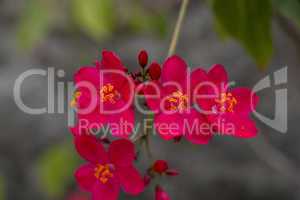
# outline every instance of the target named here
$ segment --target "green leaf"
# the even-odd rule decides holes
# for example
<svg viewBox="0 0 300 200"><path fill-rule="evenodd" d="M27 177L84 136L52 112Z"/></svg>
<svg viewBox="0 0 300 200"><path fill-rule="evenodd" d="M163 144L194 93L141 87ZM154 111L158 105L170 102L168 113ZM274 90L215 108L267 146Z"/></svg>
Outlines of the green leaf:
<svg viewBox="0 0 300 200"><path fill-rule="evenodd" d="M20 19L20 21L17 30L17 38L19 46L20 46L24 49L29 49L33 47L34 46L46 36L48 32L50 24L49 9L45 4L45 2L40 0L27 0L24 12Z"/></svg>
<svg viewBox="0 0 300 200"><path fill-rule="evenodd" d="M298 0L273 0L273 5L284 15L293 20L300 26L300 1Z"/></svg>
<svg viewBox="0 0 300 200"><path fill-rule="evenodd" d="M110 35L114 28L115 20L116 22L115 15L115 11L113 1L109 0L72 0L72 14L74 21L79 27L83 31L88 35L98 41L103 39Z"/></svg>
<svg viewBox="0 0 300 200"><path fill-rule="evenodd" d="M62 143L62 144L51 147L48 151L44 153L38 162L38 171L42 186L49 196L53 198L59 198L63 196L67 188L74 178L73 175L75 169L79 163L79 160L75 154L71 143Z"/></svg>
<svg viewBox="0 0 300 200"><path fill-rule="evenodd" d="M217 30L225 37L230 37L235 39L239 41L256 61L256 62L260 68L265 68L269 62L271 58L273 53L273 49L271 29L272 9L271 2L267 0L211 0L211 3L213 10L215 18Z"/></svg>

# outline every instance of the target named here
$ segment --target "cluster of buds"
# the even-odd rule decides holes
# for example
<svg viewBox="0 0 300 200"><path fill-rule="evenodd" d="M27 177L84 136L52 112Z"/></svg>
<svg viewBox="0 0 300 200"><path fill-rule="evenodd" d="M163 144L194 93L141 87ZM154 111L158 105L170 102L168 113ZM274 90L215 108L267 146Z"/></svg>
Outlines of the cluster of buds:
<svg viewBox="0 0 300 200"><path fill-rule="evenodd" d="M138 61L140 68L140 70L136 72L130 73L131 76L135 82L137 86L141 84L146 81L155 80L159 80L159 79L161 75L161 68L160 64L154 61L152 62L148 65L149 61L149 57L147 51L143 50L142 49L138 55Z"/></svg>

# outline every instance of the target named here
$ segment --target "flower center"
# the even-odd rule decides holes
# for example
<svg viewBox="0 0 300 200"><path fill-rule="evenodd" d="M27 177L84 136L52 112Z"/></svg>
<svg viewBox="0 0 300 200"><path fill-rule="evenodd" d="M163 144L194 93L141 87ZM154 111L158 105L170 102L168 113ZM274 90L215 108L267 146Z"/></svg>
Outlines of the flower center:
<svg viewBox="0 0 300 200"><path fill-rule="evenodd" d="M182 92L178 90L178 91L172 93L172 95L169 95L171 96L167 98L168 105L168 109L172 111L182 111L186 109L187 109L188 105L188 99L187 95L183 94Z"/></svg>
<svg viewBox="0 0 300 200"><path fill-rule="evenodd" d="M104 165L99 164L95 167L94 172L94 176L104 184L108 182L109 180L110 179L114 177L113 173L112 172L112 166L108 164Z"/></svg>
<svg viewBox="0 0 300 200"><path fill-rule="evenodd" d="M233 112L234 110L235 105L239 102L237 100L232 94L231 92L227 93L223 92L222 94L221 92L220 98L215 99L215 102L219 104L219 110L222 112Z"/></svg>
<svg viewBox="0 0 300 200"><path fill-rule="evenodd" d="M70 103L70 106L74 108L75 107L77 106L78 100L81 95L81 92L77 91L75 91L72 97L72 99Z"/></svg>
<svg viewBox="0 0 300 200"><path fill-rule="evenodd" d="M112 84L108 83L101 87L100 92L100 101L103 102L109 102L113 104L116 103L117 100L120 99L120 94L115 88Z"/></svg>

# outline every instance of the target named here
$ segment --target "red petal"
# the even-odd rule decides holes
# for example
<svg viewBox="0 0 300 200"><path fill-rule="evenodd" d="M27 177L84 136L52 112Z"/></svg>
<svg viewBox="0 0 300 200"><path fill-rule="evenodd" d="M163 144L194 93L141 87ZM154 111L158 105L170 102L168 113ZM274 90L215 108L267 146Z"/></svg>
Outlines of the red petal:
<svg viewBox="0 0 300 200"><path fill-rule="evenodd" d="M122 113L111 114L107 116L108 118L108 124L110 128L112 136L123 138L128 138L132 133L134 128L135 122L135 118L134 111L131 109L133 108L130 108L126 110L121 112Z"/></svg>
<svg viewBox="0 0 300 200"><path fill-rule="evenodd" d="M183 121L180 114L177 113L173 114L168 114L162 113L154 116L154 123L156 130L164 140L170 140L177 136L179 136L183 134L183 129L184 129L183 125Z"/></svg>
<svg viewBox="0 0 300 200"><path fill-rule="evenodd" d="M159 186L156 186L155 193L155 200L170 200L170 198L167 193L163 190L164 189Z"/></svg>
<svg viewBox="0 0 300 200"><path fill-rule="evenodd" d="M129 167L123 167L117 168L117 171L120 183L124 191L129 194L133 195L137 195L143 192L145 186L143 178L137 170L132 166L127 166Z"/></svg>
<svg viewBox="0 0 300 200"><path fill-rule="evenodd" d="M194 70L193 70L191 74L191 86L192 92L198 92L198 90L203 90L204 86L202 85L205 85L205 82L209 81L207 73L202 68L198 68Z"/></svg>
<svg viewBox="0 0 300 200"><path fill-rule="evenodd" d="M99 87L100 79L100 74L99 69L96 68L91 66L85 66L87 67L82 67L74 74L74 78L75 84L77 84L81 82L85 81L89 82L97 88Z"/></svg>
<svg viewBox="0 0 300 200"><path fill-rule="evenodd" d="M213 105L215 105L215 100L219 95L219 86L217 86L211 81L210 80L207 74L203 69L199 68L198 68L192 72L191 77L191 85L193 102L196 102L201 109L202 109L204 113L205 111L210 112Z"/></svg>
<svg viewBox="0 0 300 200"><path fill-rule="evenodd" d="M218 117L215 122L218 126L217 131L226 135L237 136L235 137L246 138L251 138L256 136L258 131L256 127L256 125L254 121L247 117L235 114L229 113L225 113Z"/></svg>
<svg viewBox="0 0 300 200"><path fill-rule="evenodd" d="M119 183L115 180L117 179L111 179L111 181L110 181L105 184L103 184L99 182L95 185L93 191L92 196L92 200L116 200L119 198L120 188Z"/></svg>
<svg viewBox="0 0 300 200"><path fill-rule="evenodd" d="M186 126L188 125L189 126L189 129L187 129L188 127L184 127L186 128L185 132L184 132L186 139L195 144L208 144L208 143L212 138L212 132L208 129L210 129L208 122L204 116L200 114L195 110L191 110L191 113L185 114L184 120L187 120Z"/></svg>
<svg viewBox="0 0 300 200"><path fill-rule="evenodd" d="M107 154L101 142L100 142L93 136L86 136L82 135L84 136L76 136L74 140L75 140L75 146L77 151L80 155L83 158L88 161L92 163L101 163L99 164L106 163L107 161Z"/></svg>
<svg viewBox="0 0 300 200"><path fill-rule="evenodd" d="M135 158L135 149L134 144L130 141L125 139L121 139L112 142L109 148L109 151L110 161L114 164L118 166L131 166L131 165Z"/></svg>
<svg viewBox="0 0 300 200"><path fill-rule="evenodd" d="M160 109L161 90L161 88L157 81L151 81L153 82L150 82L145 85L143 90L146 101L149 108L154 112L158 112Z"/></svg>
<svg viewBox="0 0 300 200"><path fill-rule="evenodd" d="M228 82L228 76L226 71L223 65L217 64L215 66L214 64L210 70L209 69L208 75L211 81L212 81L217 85L225 84L224 85L225 87Z"/></svg>
<svg viewBox="0 0 300 200"><path fill-rule="evenodd" d="M247 115L254 110L258 103L259 99L259 97L254 93L253 93L251 89L243 87L239 87L241 88L235 88L231 91L232 95L236 98L237 102L237 103L234 107L234 112Z"/></svg>
<svg viewBox="0 0 300 200"><path fill-rule="evenodd" d="M161 78L162 82L171 82L184 83L186 80L188 71L187 73L188 68L184 60L177 56L171 56L173 57L169 57L165 62L162 69L162 73Z"/></svg>
<svg viewBox="0 0 300 200"><path fill-rule="evenodd" d="M75 177L77 182L81 188L87 191L92 191L93 188L97 180L94 175L94 170L95 166L90 164L85 164L87 165L81 165L83 166L79 167L75 173Z"/></svg>
<svg viewBox="0 0 300 200"><path fill-rule="evenodd" d="M118 70L125 71L125 68L120 59L115 53L111 51L103 50L102 53L102 59L100 65L101 69L108 69L112 70L113 69Z"/></svg>

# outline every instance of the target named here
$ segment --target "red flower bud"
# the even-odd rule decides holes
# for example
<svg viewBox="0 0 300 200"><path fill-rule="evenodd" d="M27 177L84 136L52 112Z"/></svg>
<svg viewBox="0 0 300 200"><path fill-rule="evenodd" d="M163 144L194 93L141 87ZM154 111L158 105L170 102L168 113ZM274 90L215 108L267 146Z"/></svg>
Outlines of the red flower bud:
<svg viewBox="0 0 300 200"><path fill-rule="evenodd" d="M147 65L148 61L148 53L144 50L140 51L140 52L138 56L138 60L141 67L143 68Z"/></svg>
<svg viewBox="0 0 300 200"><path fill-rule="evenodd" d="M173 169L170 169L166 171L166 175L171 176L178 176L179 174L179 172L178 171Z"/></svg>
<svg viewBox="0 0 300 200"><path fill-rule="evenodd" d="M158 80L160 78L161 72L161 68L159 64L154 62L154 63L151 64L148 70L150 78L153 80Z"/></svg>
<svg viewBox="0 0 300 200"><path fill-rule="evenodd" d="M154 172L161 174L166 172L167 171L169 167L168 168L168 163L166 161L162 160L157 160L154 164L152 168Z"/></svg>
<svg viewBox="0 0 300 200"><path fill-rule="evenodd" d="M170 200L170 198L168 194L163 190L163 188L158 185L157 184L155 191L155 200Z"/></svg>

